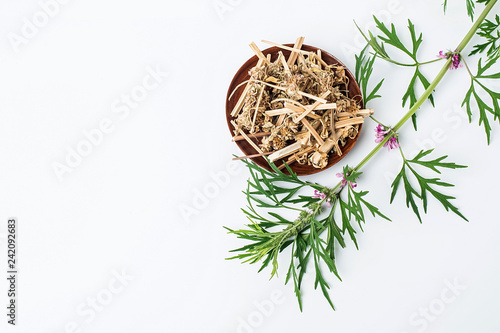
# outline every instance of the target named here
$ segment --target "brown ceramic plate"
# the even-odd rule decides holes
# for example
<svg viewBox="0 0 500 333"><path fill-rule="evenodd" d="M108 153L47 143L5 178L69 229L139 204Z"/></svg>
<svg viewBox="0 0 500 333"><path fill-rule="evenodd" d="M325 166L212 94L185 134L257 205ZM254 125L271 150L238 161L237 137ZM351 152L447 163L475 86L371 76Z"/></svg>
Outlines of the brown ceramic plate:
<svg viewBox="0 0 500 333"><path fill-rule="evenodd" d="M226 99L226 117L231 136L233 136L234 127L230 122L233 118L230 114L241 95L245 87L240 87L233 95L229 101L229 97L237 86L250 78L248 73L251 68L255 67L258 61L258 56L253 56L240 68L234 77L229 87ZM358 138L362 125L360 124L357 136L353 139L348 139L344 147L341 148L343 154L340 156L334 153L330 153L328 164L325 168L321 169L315 168L310 165L302 165L298 163L294 163L290 165L291 169L299 175L308 175L316 173L326 169L334 165L342 159L351 150ZM331 64L340 65L346 68L346 74L349 79L349 84L348 89L350 98L356 99L360 104L362 109L363 105L360 88L353 74L337 58L321 49L322 58L326 63ZM291 52L277 47L272 47L262 51L264 55L271 54L272 61L276 60L278 56L278 51L282 51L287 59ZM253 147L247 142L243 140L241 141L236 141L236 143L244 155L251 155L257 153ZM251 158L256 164L269 170L272 170L264 157ZM303 45L302 50L316 52L319 48L307 45ZM284 162L276 160L275 164L279 166ZM252 139L259 145L261 139ZM285 44L286 46L293 47L293 44ZM345 90L346 87L341 87L341 90Z"/></svg>

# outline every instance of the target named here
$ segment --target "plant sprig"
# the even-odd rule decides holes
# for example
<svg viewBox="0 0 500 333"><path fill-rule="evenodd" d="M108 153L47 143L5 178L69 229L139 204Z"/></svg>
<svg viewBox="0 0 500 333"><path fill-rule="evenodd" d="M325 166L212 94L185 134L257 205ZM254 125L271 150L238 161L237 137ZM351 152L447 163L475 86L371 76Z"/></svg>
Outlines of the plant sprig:
<svg viewBox="0 0 500 333"><path fill-rule="evenodd" d="M271 278L278 274L278 256L291 245L291 257L284 284L292 281L299 306L302 311L302 282L309 266L313 266L315 270L314 289L320 288L329 305L335 309L329 293L330 286L323 271L325 267L340 280L336 264L336 251L347 246L345 238L349 237L358 249L356 237L358 227L362 232L368 213L389 220L381 211L366 200L369 191L356 190L356 181L361 175L360 169L391 140L397 142L391 148L399 147L398 132L432 94L451 66L457 68L455 62L462 58L461 53L479 29L481 24L498 0L478 0L477 3L487 3L486 7L455 50L448 55L442 69L428 85L423 93L414 103L403 117L392 128L381 124L377 134L378 143L355 168L344 167L341 182L332 188L300 180L289 166L285 164L288 174L278 170L274 164L270 164L272 171L262 168L251 162L245 161L251 175L245 193L248 205L243 211L251 223L241 230L225 229L246 241L246 245L232 251L238 253L229 259L237 259L251 263L261 263L259 272L271 265ZM446 161L447 156L429 159L433 149L421 151L412 159L406 159L400 147L404 165L392 184L391 204L399 190L403 186L407 206L411 208L422 223L421 210L427 214L428 201L432 197L442 204L445 209L453 212L463 219L468 220L451 201L456 198L440 191L454 186L436 177L427 178L425 171L440 174L442 169L457 169L465 166ZM368 48L364 48L356 60L356 76L360 82L365 103L379 97L378 92L382 84L383 79L369 92L369 80L372 75L375 58L380 58L402 66L413 66L417 67L426 63L418 63L416 56L423 37L416 34L413 24L409 21L412 47L408 48L398 39L394 25L389 29L377 20L377 27L383 34L376 37L370 32L366 38L373 51L372 56L368 56ZM471 86L464 101L471 119L472 99L478 104L481 124L489 125L487 113L493 114L494 120L500 119L498 100L500 94L486 87L482 80L500 78L500 73L485 74L499 57L493 57L483 65L479 59L477 75L473 75L468 68L471 78ZM414 63L406 64L393 61L385 51L385 45L390 45L408 55ZM492 99L491 106L478 97L482 94L475 89L479 87ZM277 213L275 209L297 214L295 219L288 219L285 214ZM413 87L420 78L417 73L409 87ZM307 195L307 191L315 191L315 196ZM489 140L490 127L487 134Z"/></svg>
<svg viewBox="0 0 500 333"><path fill-rule="evenodd" d="M470 87L466 94L462 103L462 106L466 106L469 122L472 122L472 106L474 102L477 105L479 113L479 126L483 125L486 135L488 144L490 144L491 131L491 127L488 115L489 114L493 115L494 121L498 119L500 123L500 107L499 105L500 93L494 91L489 88L479 80L492 79L500 79L500 72L492 74L485 74L485 72L493 66L500 57L500 54L494 58L489 59L483 67L481 58L478 62L477 74L473 75L466 63L466 67L471 79ZM484 101L477 89L480 89L490 97L491 103Z"/></svg>
<svg viewBox="0 0 500 333"><path fill-rule="evenodd" d="M468 221L458 209L449 201L456 198L439 192L435 187L453 187L454 185L442 181L438 178L426 178L416 171L415 165L427 168L439 174L441 173L438 168L446 168L451 169L466 168L466 166L448 162L441 162L449 156L442 156L433 160L420 160L424 157L430 154L434 149L421 151L411 160L406 159L401 150L403 165L401 170L396 177L391 185L392 189L390 202L392 203L402 181L405 192L406 202L407 207L411 207L421 224L422 220L418 206L414 198L421 199L424 212L427 213L428 198L427 194L431 195L441 203L448 212L450 210L465 220ZM416 189L411 185L410 177L414 178L420 188Z"/></svg>
<svg viewBox="0 0 500 333"><path fill-rule="evenodd" d="M498 58L500 55L500 16L497 14L495 17L495 21L486 20L479 26L479 30L477 33L478 36L486 40L484 43L475 45L469 56L472 55L481 53L486 51L489 59Z"/></svg>
<svg viewBox="0 0 500 333"><path fill-rule="evenodd" d="M274 173L251 162L244 161L251 173L245 193L248 203L247 208L242 210L251 223L244 229L234 230L226 227L227 231L250 243L231 251L239 254L227 259L238 259L251 264L261 262L259 272L271 264L271 278L278 273L278 256L287 246L292 245L291 261L284 284L292 280L299 305L302 311L301 283L311 258L314 264L316 278L314 285L315 289L319 287L330 306L335 309L328 292L330 287L322 272L321 263L325 263L328 270L340 279L335 263L335 244L346 247L344 236L348 233L357 248L355 222L361 227L365 220L364 208L368 210L371 214L389 220L380 210L365 199L368 191L355 192L353 184L362 173L353 172L346 165L343 175L348 188L345 199L341 196L344 187L328 188L300 180L287 164L288 175L282 172L273 163L269 163ZM298 212L298 219L291 221L279 214L269 211L265 215L257 210L271 208L281 208ZM298 190L306 188L312 190L321 191L321 197L300 195ZM328 215L320 219L320 215L329 207ZM336 224L337 214L341 220L341 226ZM327 229L326 239L321 234Z"/></svg>
<svg viewBox="0 0 500 333"><path fill-rule="evenodd" d="M264 260L259 272L272 261L273 269L271 276L276 275L278 266L277 259L278 252L288 246L288 239L302 229L309 226L310 221L301 217L296 221L290 221L275 212L267 212L268 217L258 212L256 208L280 208L304 213L302 209L290 206L291 200L300 189L307 187L322 189L322 186L302 181L297 176L287 165L289 175L284 173L271 163L274 173L251 162L243 160L250 172L252 178L248 180L247 188L244 192L247 199L247 209L241 209L252 223L248 225L248 229L234 230L225 228L230 232L253 243L231 252L244 252L232 258L242 259L246 262L254 263ZM310 206L317 201L312 198L299 197L298 200L305 200ZM283 228L278 232L271 232L267 230L276 227ZM280 182L288 187L279 186Z"/></svg>
<svg viewBox="0 0 500 333"><path fill-rule="evenodd" d="M473 22L474 19L475 9L475 1L474 0L466 0L466 7L468 16L470 17ZM482 3L489 4L487 3L491 0L477 0L476 2L478 3ZM448 0L445 0L443 6L444 12L446 12L447 8L447 4Z"/></svg>
<svg viewBox="0 0 500 333"><path fill-rule="evenodd" d="M355 67L355 76L356 80L360 86L363 98L364 106L367 107L367 105L371 100L382 97L377 93L381 87L385 79L382 79L368 94L368 84L370 79L373 72L373 68L376 58L376 54L374 54L370 57L368 54L368 43L359 54L360 55L355 55L356 66Z"/></svg>
<svg viewBox="0 0 500 333"><path fill-rule="evenodd" d="M399 37L394 24L388 27L375 16L373 16L377 28L381 34L376 36L370 31L368 31L368 36L358 27L358 29L372 49L377 57L394 64L405 67L415 67L413 75L402 99L402 106L405 107L408 103L411 108L417 101L417 94L416 90L419 83L426 90L430 85L429 80L425 77L420 69L423 65L441 60L440 58L425 62L419 62L417 54L423 40L422 34L417 34L413 23L408 19L408 28L412 43L411 47L406 47ZM405 54L411 60L408 64L393 60L391 56L387 53L385 45L389 45ZM412 116L412 120L415 130L417 129L416 112ZM434 98L432 93L428 98L434 107Z"/></svg>

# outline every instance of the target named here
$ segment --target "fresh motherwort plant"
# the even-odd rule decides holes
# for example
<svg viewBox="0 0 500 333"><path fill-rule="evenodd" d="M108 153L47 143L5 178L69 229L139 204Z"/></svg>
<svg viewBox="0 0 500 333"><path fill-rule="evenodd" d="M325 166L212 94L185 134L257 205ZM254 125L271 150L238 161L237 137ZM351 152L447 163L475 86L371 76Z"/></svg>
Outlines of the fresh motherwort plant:
<svg viewBox="0 0 500 333"><path fill-rule="evenodd" d="M448 161L447 156L431 157L433 149L420 151L415 157L406 157L399 142L398 131L411 117L413 125L417 129L417 111L427 99L434 106L434 91L448 71L464 67L470 76L470 86L462 102L471 123L473 113L479 113L479 125L484 127L488 144L490 143L491 121L500 121L499 93L488 87L488 83L500 79L500 72L491 74L491 69L500 57L500 19L497 13L493 19L487 19L499 0L466 0L467 11L473 22L473 26L454 50L442 50L429 61L420 61L418 52L423 40L412 22L407 22L412 45L404 45L394 24L388 26L374 17L377 31L361 32L368 44L356 58L355 76L361 88L365 105L375 98L384 80L374 85L369 84L375 61L379 59L413 70L413 74L402 100L403 107L409 107L409 111L392 127L383 124L372 117L378 125L375 129L375 148L355 167L344 166L342 172L336 175L341 179L335 187L328 187L302 180L286 165L288 173L284 173L271 163L272 172L248 161L244 161L251 175L245 194L249 205L243 211L251 222L245 229L235 230L226 228L230 233L248 242L243 247L233 250L237 254L229 259L238 259L251 264L260 263L260 272L271 264L271 278L277 274L280 256L285 248L291 247L291 257L286 260L289 265L285 283L293 283L299 306L302 311L301 285L306 271L313 264L315 271L315 288L320 287L328 303L334 309L328 290L329 286L324 276L325 268L340 279L335 262L337 249L345 247L349 237L357 249L356 228L362 228L369 214L389 220L380 210L367 201L368 191L361 190L357 183L367 162L384 147L400 151L403 166L392 183L391 204L398 193L403 193L407 205L422 223L421 212L427 213L428 200L432 197L441 203L445 209L467 220L452 202L455 198L440 191L453 185L443 181L437 175L431 178L423 176L423 170L440 174L443 169L453 169L466 167ZM426 79L421 70L422 66L439 61L445 62L442 68L433 80ZM480 41L468 55L463 52L475 34ZM470 55L479 55L475 74L469 62ZM407 58L407 62L398 62L390 55L397 51ZM475 9L484 5L483 11L474 19ZM425 90L422 95L416 97L420 84ZM291 212L295 212L296 219L287 219ZM447 0L443 5L446 12Z"/></svg>

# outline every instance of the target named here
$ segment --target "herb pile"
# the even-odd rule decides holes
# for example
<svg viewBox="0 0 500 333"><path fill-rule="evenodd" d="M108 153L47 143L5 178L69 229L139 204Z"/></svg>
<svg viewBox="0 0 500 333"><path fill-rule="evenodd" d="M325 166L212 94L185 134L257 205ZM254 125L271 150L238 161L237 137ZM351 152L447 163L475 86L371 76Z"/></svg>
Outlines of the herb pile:
<svg viewBox="0 0 500 333"><path fill-rule="evenodd" d="M325 63L320 52L309 52L301 49L304 38L299 36L293 48L270 42L265 42L291 52L287 58L280 50L275 60L271 62L271 54L264 55L254 43L250 44L259 60L249 72L250 79L235 87L235 91L246 84L242 94L231 113L235 136L233 140L244 139L252 146L255 153L246 157L268 156L269 162L284 161L289 165L293 163L307 164L319 169L324 168L329 164L329 155L331 151L341 157L348 138L354 139L358 136L359 124L363 123L365 117L372 115L373 110L361 109L359 101L361 97L348 92L349 79L343 66ZM278 168L283 169L285 164L281 164ZM252 140L257 139L258 144Z"/></svg>

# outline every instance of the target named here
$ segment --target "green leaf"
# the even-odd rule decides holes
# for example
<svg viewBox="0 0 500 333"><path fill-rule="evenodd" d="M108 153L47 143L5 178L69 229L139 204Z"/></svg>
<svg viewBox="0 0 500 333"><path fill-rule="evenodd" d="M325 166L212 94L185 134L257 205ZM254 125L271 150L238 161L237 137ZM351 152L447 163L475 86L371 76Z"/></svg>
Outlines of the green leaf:
<svg viewBox="0 0 500 333"><path fill-rule="evenodd" d="M416 103L417 99L415 89L416 80L418 76L417 72L415 72L411 79L407 89L402 99L403 101L402 106L404 107L406 104L409 99L410 105L410 107Z"/></svg>
<svg viewBox="0 0 500 333"><path fill-rule="evenodd" d="M392 204L396 194L399 187L400 182L402 178L404 171L404 166L403 168L398 174L391 185L392 190L391 194L390 203Z"/></svg>
<svg viewBox="0 0 500 333"><path fill-rule="evenodd" d="M349 184L345 186L348 189L347 194L347 201L343 201L340 197L339 200L341 207L341 214L343 222L343 231L347 230L357 247L357 243L354 236L355 232L351 225L352 220L356 221L361 229L363 230L362 224L366 222L363 206L369 210L373 217L379 216L389 221L392 221L390 219L380 212L378 208L371 204L364 198L369 192L367 191L361 191L357 192Z"/></svg>
<svg viewBox="0 0 500 333"><path fill-rule="evenodd" d="M460 168L466 168L467 166L455 164L456 163L443 163L442 161L448 157L447 155L437 158L433 160L426 161L422 161L421 159L431 153L435 149L430 149L425 151L423 150L420 151L415 158L409 161L411 163L418 164L428 168L440 174L441 172L437 169L438 167L443 168L455 169Z"/></svg>
<svg viewBox="0 0 500 333"><path fill-rule="evenodd" d="M368 31L368 37L358 28L363 36L374 52L374 56L378 57L394 64L406 67L415 67L413 75L402 98L402 104L404 108L408 103L411 108L418 100L416 92L417 86L421 85L425 90L430 86L430 82L423 74L420 67L424 64L418 61L418 51L423 41L422 33L418 34L415 29L415 25L408 19L408 28L412 42L411 47L407 47L401 40L393 23L388 27L374 16L376 27L381 33L375 37L372 32ZM389 45L403 53L411 59L410 63L403 63L393 60L387 53L384 45ZM357 65L358 80L363 78L363 69L362 65L364 60L364 54L366 51L365 49L356 57ZM412 115L412 120L415 130L417 130L416 113ZM434 107L434 97L431 93L428 98ZM364 97L368 96L362 86L362 88ZM379 83L376 87L378 91ZM371 74L370 70L367 74ZM368 94L369 98L372 94Z"/></svg>
<svg viewBox="0 0 500 333"><path fill-rule="evenodd" d="M473 22L474 16L475 5L474 0L466 0L467 10L467 12Z"/></svg>
<svg viewBox="0 0 500 333"><path fill-rule="evenodd" d="M333 304L329 295L328 289L330 289L328 284L324 278L319 264L321 258L332 271L332 262L328 256L324 253L324 249L321 245L321 239L315 231L314 226L311 230L310 237L311 241L309 243L311 247L313 256L315 270L316 274L315 283L315 290L319 284L321 289L324 296L334 311L335 308Z"/></svg>
<svg viewBox="0 0 500 333"><path fill-rule="evenodd" d="M283 224L291 224L293 223L289 221L278 214L277 214L273 212L268 212L268 214L278 219L279 222Z"/></svg>
<svg viewBox="0 0 500 333"><path fill-rule="evenodd" d="M430 85L430 83L424 75L420 71L420 66L417 64L414 74L406 91L402 99L402 105L404 108L409 100L409 108L413 107L418 100L416 92L417 84L419 81L425 91ZM417 124L416 120L417 118L416 113L412 115L412 122L415 130L417 130ZM428 98L434 108L435 105L434 102L434 97L431 93Z"/></svg>
<svg viewBox="0 0 500 333"><path fill-rule="evenodd" d="M416 60L415 53L410 52L404 44L400 40L397 34L396 28L393 23L390 29L385 26L385 24L380 21L374 16L373 16L376 26L384 35L378 35L378 38L384 42L402 51L415 60ZM409 19L409 29L411 34L414 34L414 26Z"/></svg>
<svg viewBox="0 0 500 333"><path fill-rule="evenodd" d="M475 103L479 112L479 126L483 125L487 139L487 143L490 144L491 131L492 129L488 118L488 114L493 114L493 120L500 119L500 108L499 103L500 93L492 91L480 80L489 79L500 79L500 73L488 74L484 73L494 65L500 57L500 55L488 60L484 66L482 64L482 59L479 59L477 73L475 77L472 73L471 75L471 84L466 94L462 103L462 106L466 105L466 110L469 117L469 122L472 121L472 107ZM482 89L491 99L491 105L483 99L476 88Z"/></svg>
<svg viewBox="0 0 500 333"><path fill-rule="evenodd" d="M441 203L447 211L451 211L467 221L460 211L449 201L456 198L439 192L435 187L453 187L454 185L442 181L438 178L427 178L423 176L416 170L415 166L421 166L440 174L439 168L446 168L450 169L465 168L465 166L450 162L443 162L448 156L443 156L430 160L421 160L425 157L432 153L434 149L422 150L412 159L408 161L403 155L403 165L401 171L396 177L392 184L391 204L392 203L400 183L402 179L405 190L407 208L410 206L421 224L422 220L415 198L420 198L424 212L427 213L428 201L428 193ZM410 174L416 180L418 188L413 187L409 178ZM407 170L411 170L408 175Z"/></svg>
<svg viewBox="0 0 500 333"><path fill-rule="evenodd" d="M484 124L485 132L487 136L487 141L489 145L490 143L490 138L491 128L487 115L486 111L487 112L493 113L493 109L486 104L478 95L474 90L473 95L476 100L480 115L479 124L479 125Z"/></svg>
<svg viewBox="0 0 500 333"><path fill-rule="evenodd" d="M412 187L408 178L405 171L405 165L404 164L403 169L403 174L402 176L405 190L406 198L406 203L407 207L411 207L413 211L416 215L419 220L420 223L422 223L422 220L420 215L419 210L414 198L415 197L422 199L418 192Z"/></svg>
<svg viewBox="0 0 500 333"><path fill-rule="evenodd" d="M479 96L476 92L474 85L474 81L473 81L470 88L467 92L461 106L466 105L466 109L469 116L469 121L471 121L472 110L471 106L474 100L477 105L480 117L479 120L479 125L483 124L484 126L486 136L488 145L490 144L491 128L487 115L487 111L490 112L494 110L488 106Z"/></svg>
<svg viewBox="0 0 500 333"><path fill-rule="evenodd" d="M455 186L448 183L440 182L438 178L428 179L423 177L418 174L414 169L410 168L410 169L416 177L421 188L421 196L423 201L423 205L425 213L427 213L427 191L442 204L447 211L451 210L456 214L465 220L468 221L459 211L449 200L456 198L454 197L443 194L434 189L430 185L449 187Z"/></svg>
<svg viewBox="0 0 500 333"><path fill-rule="evenodd" d="M376 58L376 54L369 58L367 55L367 51L369 44L367 44L360 53L359 55L355 55L356 64L355 71L355 76L357 81L361 88L363 98L364 106L367 107L368 102L381 96L377 94L383 83L384 79L383 79L374 87L370 93L368 93L368 86L371 75L372 75L374 62Z"/></svg>
<svg viewBox="0 0 500 333"><path fill-rule="evenodd" d="M479 54L485 52L489 59L492 59L500 56L500 16L497 14L495 17L495 21L486 20L480 25L478 30L476 34L485 42L475 45L469 55Z"/></svg>
<svg viewBox="0 0 500 333"><path fill-rule="evenodd" d="M344 249L346 245L342 234L342 230L340 229L336 223L334 216L335 209L332 209L327 219L328 235L327 243L328 245L327 249L328 249L331 258L334 259L334 250L335 238L339 244Z"/></svg>
<svg viewBox="0 0 500 333"><path fill-rule="evenodd" d="M470 87L465 96L463 101L461 105L463 107L465 104L466 106L466 111L468 116L469 122L470 124L472 121L472 117L471 98L472 94L474 90L474 86L473 82L472 82Z"/></svg>
<svg viewBox="0 0 500 333"><path fill-rule="evenodd" d="M299 306L301 313L303 309L302 306L302 298L300 288L300 283L295 267L294 258L297 254L291 256L291 261L287 275L285 282L285 286L287 284L291 276L293 277L294 287L294 291L296 295L299 305ZM292 248L292 253L294 253L296 243L295 242ZM299 252L299 249L295 250Z"/></svg>
<svg viewBox="0 0 500 333"><path fill-rule="evenodd" d="M483 78L485 77L481 75L484 73L493 65L497 63L497 61L500 56L492 59L489 59L485 65L483 67L482 64L482 58L479 59L478 64L478 68L476 78ZM499 74L494 74L497 75Z"/></svg>
<svg viewBox="0 0 500 333"><path fill-rule="evenodd" d="M344 233L347 231L351 239L355 245L357 249L359 249L356 238L355 236L356 232L350 223L350 219L349 208L347 204L340 198L339 199L340 209L341 213L342 223L342 232Z"/></svg>
<svg viewBox="0 0 500 333"><path fill-rule="evenodd" d="M364 199L360 199L360 202L369 210L373 217L376 217L376 215L380 216L380 217L389 221L392 221L388 217L381 213L379 209L366 201Z"/></svg>

